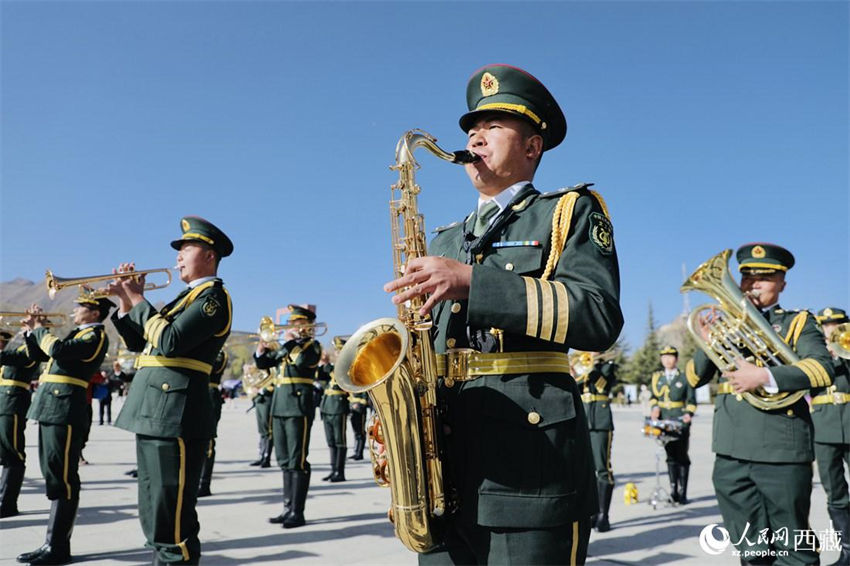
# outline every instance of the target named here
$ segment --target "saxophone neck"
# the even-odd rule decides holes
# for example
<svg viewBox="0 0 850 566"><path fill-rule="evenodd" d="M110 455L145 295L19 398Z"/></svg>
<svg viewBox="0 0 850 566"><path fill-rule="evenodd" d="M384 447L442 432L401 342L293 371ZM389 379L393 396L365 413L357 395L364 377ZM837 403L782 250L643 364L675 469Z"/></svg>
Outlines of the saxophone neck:
<svg viewBox="0 0 850 566"><path fill-rule="evenodd" d="M439 158L453 163L462 164L475 162L481 158L479 156L467 150L460 150L452 152L447 151L441 148L437 144L437 139L430 134L418 129L407 131L398 142L396 150L396 165L399 166L409 164L416 168L417 164L412 154L417 148L422 147L426 149L431 153Z"/></svg>

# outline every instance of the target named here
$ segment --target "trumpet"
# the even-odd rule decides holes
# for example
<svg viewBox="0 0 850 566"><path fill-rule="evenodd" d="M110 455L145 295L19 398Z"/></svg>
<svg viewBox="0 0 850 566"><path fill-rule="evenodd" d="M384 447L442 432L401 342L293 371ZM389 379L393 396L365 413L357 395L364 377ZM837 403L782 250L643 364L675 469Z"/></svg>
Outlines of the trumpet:
<svg viewBox="0 0 850 566"><path fill-rule="evenodd" d="M850 359L850 323L843 323L834 328L827 341L827 345L830 351L840 358Z"/></svg>
<svg viewBox="0 0 850 566"><path fill-rule="evenodd" d="M268 316L264 316L261 320L258 332L260 338L263 342L272 343L277 341L280 335L290 330L295 330L302 338L322 336L327 333L327 324L323 322L302 324L298 324L290 323L282 325L278 325L273 322L272 318Z"/></svg>
<svg viewBox="0 0 850 566"><path fill-rule="evenodd" d="M26 311L22 312L2 311L0 314L0 323L4 326L13 326L19 323L19 319L28 317L32 314ZM66 314L57 312L42 312L37 316L45 318L56 318L61 319L61 322L47 322L43 323L43 327L51 327L64 326L68 321L68 317ZM14 321L4 321L6 317L14 318Z"/></svg>
<svg viewBox="0 0 850 566"><path fill-rule="evenodd" d="M153 283L146 283L144 290L148 291L167 287L172 281L171 271L166 268L159 268L146 270L125 272L123 273L102 275L74 278L63 278L54 276L51 270L47 270L45 279L48 295L52 300L56 293L68 287L79 286L84 288L86 296L90 298L100 298L110 296L105 288L88 289L91 283L103 281L109 281L122 278L143 276L153 273L165 273L167 278L166 282L158 285Z"/></svg>

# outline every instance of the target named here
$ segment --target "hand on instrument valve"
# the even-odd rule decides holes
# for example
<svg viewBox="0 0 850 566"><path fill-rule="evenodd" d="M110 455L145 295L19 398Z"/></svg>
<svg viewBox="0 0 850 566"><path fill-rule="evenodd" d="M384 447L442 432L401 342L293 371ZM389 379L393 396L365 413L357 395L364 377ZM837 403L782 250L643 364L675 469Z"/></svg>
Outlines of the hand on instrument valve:
<svg viewBox="0 0 850 566"><path fill-rule="evenodd" d="M723 373L722 377L727 378L736 394L755 390L760 386L764 385L769 383L769 374L766 368L757 366L739 357L735 362L738 369Z"/></svg>
<svg viewBox="0 0 850 566"><path fill-rule="evenodd" d="M697 318L699 329L699 333L705 342L709 342L709 338L711 325L717 318L716 308L712 306L707 314L701 314Z"/></svg>
<svg viewBox="0 0 850 566"><path fill-rule="evenodd" d="M26 311L28 315L27 318L21 320L21 323L23 330L28 331L33 331L32 330L43 326L43 317L39 316L44 311L38 304L32 304L30 308Z"/></svg>
<svg viewBox="0 0 850 566"><path fill-rule="evenodd" d="M127 312L135 305L144 300L145 275L133 277L124 277L118 278L109 283L107 287L107 292L118 297L120 302L119 312L123 313ZM135 270L135 264L131 262L129 263L121 263L117 269L113 269L113 274L119 274L131 272Z"/></svg>
<svg viewBox="0 0 850 566"><path fill-rule="evenodd" d="M393 297L392 302L397 305L416 297L431 294L420 310L421 315L427 315L436 303L444 300L468 298L472 275L472 266L461 263L453 259L442 257L426 256L419 258L414 258L407 265L405 275L384 285L384 291L391 292L405 288L407 289Z"/></svg>

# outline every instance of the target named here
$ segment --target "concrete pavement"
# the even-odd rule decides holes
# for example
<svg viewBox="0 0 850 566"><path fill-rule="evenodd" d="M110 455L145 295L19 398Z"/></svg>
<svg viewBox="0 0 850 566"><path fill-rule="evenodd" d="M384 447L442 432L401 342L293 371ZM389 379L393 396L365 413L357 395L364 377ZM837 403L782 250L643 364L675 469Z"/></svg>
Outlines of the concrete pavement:
<svg viewBox="0 0 850 566"><path fill-rule="evenodd" d="M280 470L275 467L263 469L246 465L257 456L257 437L254 413L245 413L250 404L245 398L226 403L220 426L211 496L198 500L204 565L265 564L322 565L351 564L416 564L416 558L396 539L386 517L390 492L374 485L367 461L346 463L347 482L332 484L318 480L329 472L329 456L320 422L313 426L310 459L314 472L306 510L307 526L287 531L266 521L282 511ZM655 486L655 442L643 436L640 407L615 408L614 469L617 485L611 511L612 531L602 534L592 533L587 564L726 565L739 564L729 548L713 557L700 548L699 537L704 526L721 522L710 481L713 456L710 451L712 407L702 405L692 430L691 450L690 506L653 508L647 502ZM80 467L83 486L79 513L71 544L76 563L119 565L150 563L151 551L146 549L137 514L136 481L123 473L135 466L134 435L113 427L94 423L84 455L91 463ZM30 423L27 430L27 475L19 502L22 515L0 520L0 565L16 564L14 556L42 545L49 508L38 466L36 424ZM811 519L813 530L828 529L825 496L815 474ZM640 503L625 505L622 489L628 481L638 486ZM824 565L837 559L837 551L823 552ZM667 489L666 468L662 460L662 486ZM117 398L112 404L116 415L122 403Z"/></svg>

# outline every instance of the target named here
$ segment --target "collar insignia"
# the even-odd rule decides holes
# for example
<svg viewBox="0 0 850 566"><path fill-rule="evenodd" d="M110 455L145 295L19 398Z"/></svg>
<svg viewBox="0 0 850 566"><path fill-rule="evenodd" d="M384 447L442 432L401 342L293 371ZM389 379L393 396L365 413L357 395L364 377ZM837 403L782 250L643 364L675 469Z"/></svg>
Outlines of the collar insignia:
<svg viewBox="0 0 850 566"><path fill-rule="evenodd" d="M480 86L482 94L485 97L494 95L499 92L499 83L497 78L488 72L485 72L482 77Z"/></svg>

